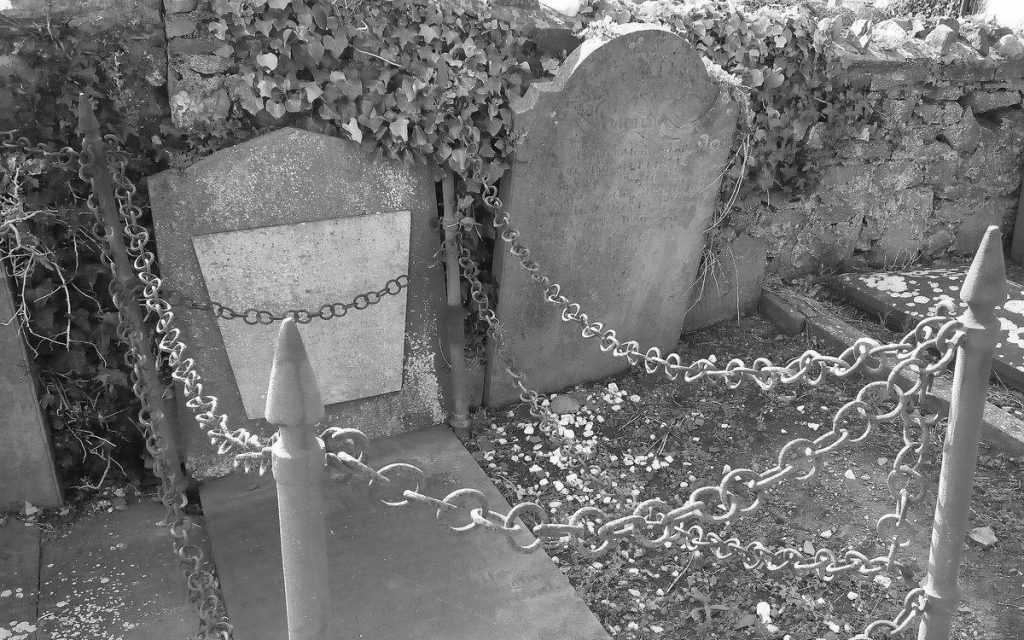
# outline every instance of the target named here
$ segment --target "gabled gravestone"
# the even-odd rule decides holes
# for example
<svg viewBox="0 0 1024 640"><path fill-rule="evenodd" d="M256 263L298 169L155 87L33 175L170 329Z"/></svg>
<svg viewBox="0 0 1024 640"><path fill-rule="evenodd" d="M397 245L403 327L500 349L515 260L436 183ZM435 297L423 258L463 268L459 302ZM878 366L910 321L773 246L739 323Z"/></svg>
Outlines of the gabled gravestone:
<svg viewBox="0 0 1024 640"><path fill-rule="evenodd" d="M215 301L240 311L255 307L279 314L292 309L319 310L324 303L350 303L355 295L381 289L393 278L408 273L409 287L362 311L350 310L344 318L314 321L300 326L328 412L323 424L357 428L374 437L432 425L446 420L448 378L443 368L443 273L429 266L439 245L434 183L427 169L369 157L349 141L293 129L283 129L216 153L183 171L166 171L149 180L159 261L165 285L199 302ZM241 426L266 436L274 431L263 419L266 389L278 327L217 318L214 313L180 306L175 309L188 350L204 380L204 392L216 396L232 427ZM217 455L194 421L182 420L188 469L198 479L221 476L231 470L230 459Z"/></svg>
<svg viewBox="0 0 1024 640"><path fill-rule="evenodd" d="M566 60L553 82L533 84L523 99L513 104L515 132L522 135L511 170L501 181L502 201L542 271L562 286L562 293L581 304L591 318L617 330L620 340L636 340L644 347L676 348L704 243L704 233L718 197L718 188L735 127L737 108L709 78L699 55L679 36L644 26L608 41L587 40ZM508 345L533 388L545 393L626 370L628 363L600 351L596 340L581 339L579 325L561 322L557 307L543 301L540 291L499 240L494 271L499 285L497 313L508 332ZM490 407L506 404L518 396L509 376L491 353L485 399Z"/></svg>

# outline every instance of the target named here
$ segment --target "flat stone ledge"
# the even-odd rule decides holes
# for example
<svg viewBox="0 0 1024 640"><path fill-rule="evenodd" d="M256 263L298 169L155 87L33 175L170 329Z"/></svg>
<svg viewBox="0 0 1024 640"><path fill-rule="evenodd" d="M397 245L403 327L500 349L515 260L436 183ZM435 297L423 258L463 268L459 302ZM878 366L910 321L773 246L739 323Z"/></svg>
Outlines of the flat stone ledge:
<svg viewBox="0 0 1024 640"><path fill-rule="evenodd" d="M807 335L819 338L832 349L843 350L849 347L858 339L867 336L850 325L828 314L824 310L805 299L790 292L763 290L761 300L761 313L774 322L786 335L796 335L799 331L791 332L795 326L802 326ZM990 403L986 403L983 421L982 440L988 445L1013 457L1024 457L1024 423L1000 408ZM937 400L938 409L948 415L952 394L950 382L938 377L933 385L933 393ZM884 366L877 378L884 379L889 373ZM913 384L909 376L903 375L900 380L908 385Z"/></svg>

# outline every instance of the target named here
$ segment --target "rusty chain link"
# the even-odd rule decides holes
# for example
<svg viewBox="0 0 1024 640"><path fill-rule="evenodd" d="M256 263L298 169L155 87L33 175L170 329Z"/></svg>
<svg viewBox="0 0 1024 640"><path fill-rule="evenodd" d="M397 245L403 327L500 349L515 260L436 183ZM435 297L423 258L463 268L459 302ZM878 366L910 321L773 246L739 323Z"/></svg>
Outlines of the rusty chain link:
<svg viewBox="0 0 1024 640"><path fill-rule="evenodd" d="M191 537L198 525L184 510L189 501L181 487L176 484L164 441L154 423L163 418L150 407L141 367L146 359L143 354L151 348L150 335L132 329L126 314L126 305L138 303L138 288L124 290L107 242L100 242L104 257L112 271L110 293L118 312L118 336L128 348L123 359L130 369L132 388L141 405L137 418L145 439L145 446L153 461L153 472L161 482L159 496L168 513L167 521L173 540L173 550L185 572L189 600L196 608L200 617L199 636L204 639L231 640L233 627L228 621L218 579L206 565L205 552ZM109 162L121 219L136 223L141 210L131 201L136 189L124 174L124 162L113 159ZM90 184L93 172L108 169L97 167L88 145L83 145L80 160L79 178ZM108 233L119 233L119 229L103 229L95 192L90 192L86 205L95 217L97 234L102 238Z"/></svg>
<svg viewBox="0 0 1024 640"><path fill-rule="evenodd" d="M9 153L20 153L26 156L39 156L55 164L63 170L74 172L80 170L79 151L69 147L58 147L51 143L40 142L33 145L27 137L18 137L15 131L0 131L0 147Z"/></svg>

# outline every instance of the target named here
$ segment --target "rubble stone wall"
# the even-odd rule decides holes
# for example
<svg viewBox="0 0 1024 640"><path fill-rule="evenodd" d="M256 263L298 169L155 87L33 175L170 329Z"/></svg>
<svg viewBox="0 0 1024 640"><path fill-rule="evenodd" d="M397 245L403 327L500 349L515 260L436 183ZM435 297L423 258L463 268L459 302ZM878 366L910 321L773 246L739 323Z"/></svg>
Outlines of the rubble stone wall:
<svg viewBox="0 0 1024 640"><path fill-rule="evenodd" d="M829 269L886 268L974 252L987 225L997 224L1009 235L1015 221L1021 182L1021 160L1024 149L1024 112L1021 107L1024 84L1024 49L1018 36L1004 29L986 34L960 31L954 20L932 32L914 34L912 25L887 20L864 34L869 44L865 48L834 44L850 78L870 88L870 97L877 102L877 124L854 134L835 148L837 163L825 171L821 184L811 195L794 199L775 191L743 202L735 226L767 242L769 271L786 278Z"/></svg>

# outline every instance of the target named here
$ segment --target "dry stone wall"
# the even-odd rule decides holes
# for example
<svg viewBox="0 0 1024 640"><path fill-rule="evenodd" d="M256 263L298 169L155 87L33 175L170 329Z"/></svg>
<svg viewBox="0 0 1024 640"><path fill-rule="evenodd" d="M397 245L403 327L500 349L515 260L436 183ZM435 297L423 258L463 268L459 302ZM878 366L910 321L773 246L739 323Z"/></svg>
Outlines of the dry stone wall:
<svg viewBox="0 0 1024 640"><path fill-rule="evenodd" d="M791 198L780 192L765 193L742 203L736 226L767 242L770 271L787 278L831 268L889 267L974 252L987 225L996 224L1009 233L1014 223L1021 180L1021 156L1024 149L1024 112L1021 107L1024 84L1024 44L1010 29L984 29L979 25L948 20L928 32L913 22L889 20L870 27L863 20L851 26L852 36L834 45L849 78L869 88L877 122L843 140L835 150L837 163L825 171L821 184L809 197ZM812 145L819 132L812 128L808 138Z"/></svg>

